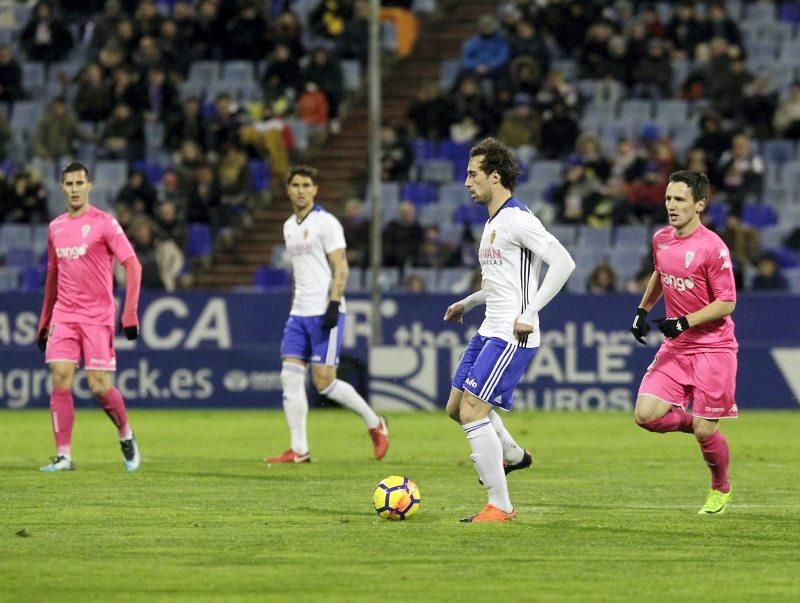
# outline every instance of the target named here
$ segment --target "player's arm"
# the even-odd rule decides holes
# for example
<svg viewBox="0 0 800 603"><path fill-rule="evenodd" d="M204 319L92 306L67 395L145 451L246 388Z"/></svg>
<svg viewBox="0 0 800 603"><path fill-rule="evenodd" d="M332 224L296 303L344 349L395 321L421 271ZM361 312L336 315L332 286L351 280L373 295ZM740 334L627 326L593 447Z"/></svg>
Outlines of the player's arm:
<svg viewBox="0 0 800 603"><path fill-rule="evenodd" d="M663 293L663 288L659 272L655 270L651 275L640 303L637 309L631 328L631 332L637 341L646 346L645 336L649 333L650 327L647 321L648 312L652 309L661 297Z"/></svg>
<svg viewBox="0 0 800 603"><path fill-rule="evenodd" d="M48 238L48 257L47 272L44 291L44 297L37 332L37 344L42 351L45 351L48 337L48 328L51 321L53 310L57 297L58 268L54 249L50 240Z"/></svg>
<svg viewBox="0 0 800 603"><path fill-rule="evenodd" d="M125 300L121 319L123 330L128 340L134 340L138 338L138 306L141 284L142 267L135 254L124 261L122 265L125 270L126 278L126 289Z"/></svg>
<svg viewBox="0 0 800 603"><path fill-rule="evenodd" d="M562 288L575 268L574 260L560 242L553 240L541 253L542 260L549 265L544 279L533 300L517 318L514 324L514 332L517 339L522 339L533 331L534 316L553 299Z"/></svg>
<svg viewBox="0 0 800 603"><path fill-rule="evenodd" d="M331 329L337 325L340 311L340 304L344 293L349 272L349 266L347 261L345 248L331 250L327 255L328 261L331 268L332 274L331 286L330 286L328 307L323 318L322 326L326 329Z"/></svg>
<svg viewBox="0 0 800 603"><path fill-rule="evenodd" d="M455 321L463 324L463 315L478 305L486 303L487 294L482 288L463 299L449 306L446 310L444 317L444 321Z"/></svg>

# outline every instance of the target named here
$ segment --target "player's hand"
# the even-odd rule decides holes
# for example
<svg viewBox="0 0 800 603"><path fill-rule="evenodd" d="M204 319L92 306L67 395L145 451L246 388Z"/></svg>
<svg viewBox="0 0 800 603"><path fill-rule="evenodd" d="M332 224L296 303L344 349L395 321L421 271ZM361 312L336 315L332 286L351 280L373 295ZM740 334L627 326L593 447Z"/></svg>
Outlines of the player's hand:
<svg viewBox="0 0 800 603"><path fill-rule="evenodd" d="M650 332L650 326L648 323L646 318L648 313L644 308L639 307L636 311L636 315L633 321L631 332L637 341L644 345L648 345L644 338Z"/></svg>
<svg viewBox="0 0 800 603"><path fill-rule="evenodd" d="M463 316L465 312L465 306L460 303L456 303L451 305L447 308L443 318L446 321L455 321L459 323L463 323Z"/></svg>
<svg viewBox="0 0 800 603"><path fill-rule="evenodd" d="M672 317L666 317L654 320L660 330L668 339L675 339L690 328L688 321L684 315L676 318Z"/></svg>
<svg viewBox="0 0 800 603"><path fill-rule="evenodd" d="M139 329L137 325L130 326L123 326L123 331L125 335L127 340L132 341L137 339L139 334Z"/></svg>
<svg viewBox="0 0 800 603"><path fill-rule="evenodd" d="M514 334L518 341L522 341L522 340L533 332L533 325L528 324L520 321L520 317L517 317L514 322L514 326L513 328Z"/></svg>
<svg viewBox="0 0 800 603"><path fill-rule="evenodd" d="M330 300L322 321L322 328L328 330L332 329L333 327L337 326L340 312L339 308L341 302Z"/></svg>
<svg viewBox="0 0 800 603"><path fill-rule="evenodd" d="M48 338L48 327L43 327L38 331L37 338L37 344L39 348L42 352L46 351L47 342Z"/></svg>

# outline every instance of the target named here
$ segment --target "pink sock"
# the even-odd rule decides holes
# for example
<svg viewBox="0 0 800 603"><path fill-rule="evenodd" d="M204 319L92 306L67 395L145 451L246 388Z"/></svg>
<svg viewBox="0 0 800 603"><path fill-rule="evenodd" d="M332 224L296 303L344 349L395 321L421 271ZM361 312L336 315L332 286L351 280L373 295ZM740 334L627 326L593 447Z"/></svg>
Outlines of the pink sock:
<svg viewBox="0 0 800 603"><path fill-rule="evenodd" d="M118 389L111 386L100 400L102 407L108 416L117 428L120 439L127 439L131 437L131 432L128 421L125 404L121 394Z"/></svg>
<svg viewBox="0 0 800 603"><path fill-rule="evenodd" d="M729 448L726 440L722 433L718 431L709 437L699 442L705 462L709 467L712 476L711 485L711 489L727 492L730 490L728 474L729 460Z"/></svg>
<svg viewBox="0 0 800 603"><path fill-rule="evenodd" d="M674 406L663 417L650 421L637 423L643 428L649 431L663 433L678 431L686 433L693 433L692 420L692 416L679 407Z"/></svg>
<svg viewBox="0 0 800 603"><path fill-rule="evenodd" d="M75 417L75 410L71 391L67 389L58 389L54 388L51 396L50 403L52 426L55 439L57 455L64 455L71 458L71 443L72 433Z"/></svg>

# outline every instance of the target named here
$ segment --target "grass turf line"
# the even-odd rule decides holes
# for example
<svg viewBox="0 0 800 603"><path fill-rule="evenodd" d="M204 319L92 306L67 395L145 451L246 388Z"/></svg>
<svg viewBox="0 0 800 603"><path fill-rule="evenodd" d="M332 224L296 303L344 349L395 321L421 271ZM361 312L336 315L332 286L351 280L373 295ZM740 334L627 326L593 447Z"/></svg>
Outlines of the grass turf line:
<svg viewBox="0 0 800 603"><path fill-rule="evenodd" d="M369 438L358 417L343 411L313 410L308 420L313 463L294 466L265 466L260 458L287 448L288 435L282 413L263 411L131 411L144 459L140 472L126 474L114 430L102 412L80 409L77 416L73 453L77 472L45 475L37 472L53 448L46 411L0 411L0 600L172 599L281 600L374 600L404 596L414 600L550 600L797 599L800 595L800 510L798 413L746 411L739 420L723 422L731 447L734 500L725 516L697 516L710 481L696 442L685 434L654 435L635 427L628 414L514 413L504 420L520 444L534 451L535 468L509 475L510 492L520 517L510 525L464 525L456 519L477 512L485 502L461 429L439 412L391 415L392 447L383 462L373 461ZM418 482L422 496L421 510L408 522L382 521L371 509L371 493L377 481L391 474L405 474Z"/></svg>

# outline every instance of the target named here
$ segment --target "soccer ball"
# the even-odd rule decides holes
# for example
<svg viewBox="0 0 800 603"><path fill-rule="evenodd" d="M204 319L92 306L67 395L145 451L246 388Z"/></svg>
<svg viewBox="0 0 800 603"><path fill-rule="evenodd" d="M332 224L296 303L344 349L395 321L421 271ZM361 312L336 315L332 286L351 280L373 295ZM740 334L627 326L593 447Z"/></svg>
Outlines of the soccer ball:
<svg viewBox="0 0 800 603"><path fill-rule="evenodd" d="M406 520L416 513L420 504L420 494L416 484L407 477L399 476L390 476L381 481L377 486L373 494L373 506L380 517L391 520Z"/></svg>

